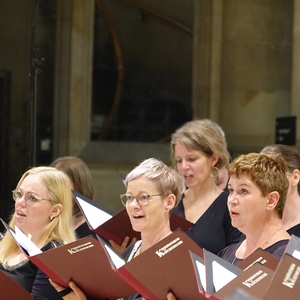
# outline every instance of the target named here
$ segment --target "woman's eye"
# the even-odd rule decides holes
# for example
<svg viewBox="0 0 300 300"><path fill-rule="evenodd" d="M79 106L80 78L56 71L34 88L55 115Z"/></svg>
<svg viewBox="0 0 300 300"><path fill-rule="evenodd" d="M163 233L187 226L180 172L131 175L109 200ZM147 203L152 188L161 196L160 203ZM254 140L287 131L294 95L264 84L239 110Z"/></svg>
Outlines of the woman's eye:
<svg viewBox="0 0 300 300"><path fill-rule="evenodd" d="M126 199L128 200L126 201L130 201L128 202L133 201L134 198L132 196L128 195L127 195Z"/></svg>
<svg viewBox="0 0 300 300"><path fill-rule="evenodd" d="M36 202L37 200L37 199L34 195L30 195L29 198L30 201L32 202Z"/></svg>
<svg viewBox="0 0 300 300"><path fill-rule="evenodd" d="M189 162L193 162L197 160L197 158L189 158L188 160Z"/></svg>
<svg viewBox="0 0 300 300"><path fill-rule="evenodd" d="M247 190L243 189L241 190L241 194L247 194L249 192Z"/></svg>
<svg viewBox="0 0 300 300"><path fill-rule="evenodd" d="M141 195L138 197L140 201L147 201L148 199L148 195Z"/></svg>
<svg viewBox="0 0 300 300"><path fill-rule="evenodd" d="M19 191L17 191L16 194L17 197L20 198L24 195Z"/></svg>

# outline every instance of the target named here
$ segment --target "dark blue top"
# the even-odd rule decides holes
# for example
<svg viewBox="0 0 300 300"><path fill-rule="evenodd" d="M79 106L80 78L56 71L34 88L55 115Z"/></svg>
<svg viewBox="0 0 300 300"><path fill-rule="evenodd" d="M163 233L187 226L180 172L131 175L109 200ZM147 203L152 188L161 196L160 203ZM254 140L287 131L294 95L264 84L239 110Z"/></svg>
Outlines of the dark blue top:
<svg viewBox="0 0 300 300"><path fill-rule="evenodd" d="M236 251L241 244L243 242L238 242L240 243L233 244L220 251L218 255L219 256L225 260L235 265L236 265L243 260L238 258L235 255ZM289 241L289 239L285 239L277 242L266 248L264 250L279 259L281 259L285 251L287 245Z"/></svg>

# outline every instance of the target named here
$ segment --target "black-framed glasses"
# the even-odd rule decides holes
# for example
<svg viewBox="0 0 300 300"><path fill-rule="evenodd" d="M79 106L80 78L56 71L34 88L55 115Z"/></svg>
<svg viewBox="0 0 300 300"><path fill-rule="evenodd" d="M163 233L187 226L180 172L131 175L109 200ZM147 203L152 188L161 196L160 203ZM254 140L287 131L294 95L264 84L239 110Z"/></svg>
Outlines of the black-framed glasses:
<svg viewBox="0 0 300 300"><path fill-rule="evenodd" d="M24 194L23 193L20 189L16 189L12 191L12 196L15 202L16 201L20 199L24 196L25 201L27 205L32 205L37 202L43 200L47 201L51 201L51 199L46 199L39 197L32 192L28 192Z"/></svg>
<svg viewBox="0 0 300 300"><path fill-rule="evenodd" d="M139 206L144 207L148 205L151 197L160 196L164 196L161 194L155 194L151 195L147 194L140 194L135 197L129 194L122 194L121 196L120 194L121 201L124 206L130 205L134 200L136 200Z"/></svg>

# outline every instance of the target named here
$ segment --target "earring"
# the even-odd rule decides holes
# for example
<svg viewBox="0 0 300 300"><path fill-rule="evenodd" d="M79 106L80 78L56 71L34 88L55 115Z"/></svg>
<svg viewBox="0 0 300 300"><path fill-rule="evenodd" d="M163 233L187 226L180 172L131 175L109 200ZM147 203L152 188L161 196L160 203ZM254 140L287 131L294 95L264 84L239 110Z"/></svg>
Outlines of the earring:
<svg viewBox="0 0 300 300"><path fill-rule="evenodd" d="M214 166L214 167L211 168L210 176L214 178L216 178L217 177L219 173L219 169L218 168Z"/></svg>
<svg viewBox="0 0 300 300"><path fill-rule="evenodd" d="M50 216L50 221L52 221L55 217L54 216Z"/></svg>

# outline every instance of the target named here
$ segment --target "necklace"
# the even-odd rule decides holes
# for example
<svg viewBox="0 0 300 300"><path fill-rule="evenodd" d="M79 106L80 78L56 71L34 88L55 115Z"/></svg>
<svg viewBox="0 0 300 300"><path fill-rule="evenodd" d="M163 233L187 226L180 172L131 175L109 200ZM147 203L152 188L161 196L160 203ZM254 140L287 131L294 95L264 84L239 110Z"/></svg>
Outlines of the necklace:
<svg viewBox="0 0 300 300"><path fill-rule="evenodd" d="M268 236L268 239L259 247L263 249L263 247L267 246L273 237L280 232L283 228L282 226L279 230L278 228L269 238ZM235 263L237 259L240 259L235 256L237 255L235 255L233 260L232 263L233 264Z"/></svg>
<svg viewBox="0 0 300 300"><path fill-rule="evenodd" d="M281 228L275 231L264 243L265 244L262 244L261 248L264 248L262 247L267 246L272 238L284 228L282 226Z"/></svg>

